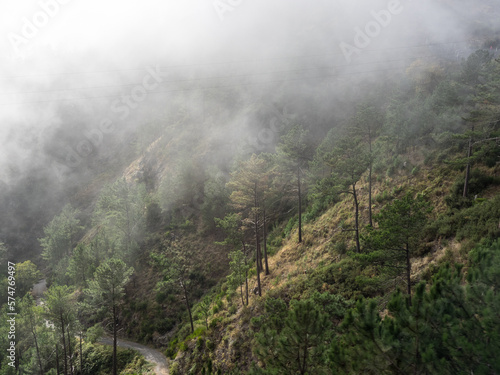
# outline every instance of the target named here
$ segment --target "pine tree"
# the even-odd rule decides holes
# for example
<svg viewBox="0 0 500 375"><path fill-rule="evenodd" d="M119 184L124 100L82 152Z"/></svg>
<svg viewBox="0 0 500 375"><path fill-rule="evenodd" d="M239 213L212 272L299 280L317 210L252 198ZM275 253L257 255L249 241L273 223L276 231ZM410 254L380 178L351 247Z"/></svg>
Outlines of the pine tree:
<svg viewBox="0 0 500 375"><path fill-rule="evenodd" d="M34 346L39 375L44 373L44 362L42 358L41 350L40 346L41 342L40 331L42 331L45 324L43 317L43 306L37 306L31 294L26 294L22 300L19 307L21 311L21 325L25 327L30 339L30 347ZM22 337L23 340L27 340L27 337Z"/></svg>
<svg viewBox="0 0 500 375"><path fill-rule="evenodd" d="M428 215L430 211L429 205L425 200L423 196L419 194L415 199L411 193L407 193L402 199L397 199L383 208L379 214L375 216L375 221L379 224L377 229L369 228L369 232L366 238L366 244L367 252L356 257L367 264L369 264L379 267L384 276L392 278L397 278L403 275L405 279L407 288L407 293L411 300L411 259L418 247L422 231L426 223Z"/></svg>
<svg viewBox="0 0 500 375"><path fill-rule="evenodd" d="M154 266L159 269L163 277L161 281L157 283L157 288L175 288L183 295L189 317L191 332L194 332L194 326L190 300L195 281L193 276L195 272L194 255L192 250L187 248L179 248L174 244L161 253L151 253L151 258Z"/></svg>
<svg viewBox="0 0 500 375"><path fill-rule="evenodd" d="M79 286L87 287L88 280L91 279L97 267L97 261L94 255L91 250L90 246L80 243L76 247L71 258L70 258L68 267L67 272L68 277L72 280L72 282Z"/></svg>
<svg viewBox="0 0 500 375"><path fill-rule="evenodd" d="M372 177L374 157L373 142L383 122L382 115L374 107L366 105L358 107L356 114L351 121L350 128L350 133L361 137L368 145L368 205L369 225L373 227L372 216Z"/></svg>
<svg viewBox="0 0 500 375"><path fill-rule="evenodd" d="M117 375L117 319L121 303L125 294L125 287L134 271L132 267L129 268L121 259L111 258L99 266L94 273L94 279L89 282L89 288L84 291L91 306L106 313L112 319L113 345L113 375Z"/></svg>
<svg viewBox="0 0 500 375"><path fill-rule="evenodd" d="M16 294L23 297L27 293L31 290L34 284L42 278L42 275L35 264L29 260L21 263L16 264Z"/></svg>
<svg viewBox="0 0 500 375"><path fill-rule="evenodd" d="M145 227L146 205L146 191L144 185L138 185L130 184L123 178L104 188L97 202L93 217L93 221L95 225L103 227L108 238L117 245L120 252L119 257L130 263L133 259L138 248L138 238L144 233Z"/></svg>
<svg viewBox="0 0 500 375"><path fill-rule="evenodd" d="M353 198L354 208L354 226L353 230L357 253L361 253L360 238L359 208L360 204L359 195L357 184L369 166L370 159L365 147L361 142L359 138L351 137L346 137L341 139L333 150L325 155L325 160L333 171L333 177L336 182L336 191L340 193L350 194ZM350 230L352 229L342 229L345 230Z"/></svg>
<svg viewBox="0 0 500 375"><path fill-rule="evenodd" d="M326 314L321 313L311 299L302 301L292 301L290 309L281 329L275 325L265 326L256 338L257 342L256 354L263 363L265 370L255 369L256 373L275 374L321 374L326 373L324 353L325 353L325 341L331 324Z"/></svg>
<svg viewBox="0 0 500 375"><path fill-rule="evenodd" d="M231 179L227 185L232 191L230 198L232 205L253 228L255 239L255 253L257 273L258 292L259 296L262 296L260 278L260 273L263 269L262 264L261 239L260 230L262 223L262 205L265 192L268 186L268 181L270 177L268 173L268 166L265 160L253 154L248 161L241 163L237 171L231 174Z"/></svg>
<svg viewBox="0 0 500 375"><path fill-rule="evenodd" d="M277 153L279 164L296 184L296 190L298 202L298 242L302 243L302 211L303 213L302 200L303 176L309 162L312 160L314 151L310 141L308 131L304 129L301 125L295 125L282 137L280 142L277 147Z"/></svg>
<svg viewBox="0 0 500 375"><path fill-rule="evenodd" d="M52 269L57 269L57 265L65 258L71 255L72 250L76 244L78 236L83 228L80 224L80 220L79 218L80 212L69 205L65 205L60 214L54 217L50 223L44 228L45 237L38 239L43 249L42 252L42 257L51 265Z"/></svg>
<svg viewBox="0 0 500 375"><path fill-rule="evenodd" d="M216 242L216 244L231 246L237 252L239 248L242 253L244 264L246 270L244 279L245 285L246 305L248 305L249 301L248 273L249 267L247 263L248 256L247 249L248 248L246 240L248 229L242 222L240 214L227 214L223 219L217 218L214 219L217 226L223 229L226 234L225 240L221 242Z"/></svg>
<svg viewBox="0 0 500 375"><path fill-rule="evenodd" d="M249 269L250 268L246 261L245 254L240 250L235 250L229 254L230 261L229 266L231 273L227 277L229 285L234 288L239 287L241 296L242 305L245 306L243 290L243 285L247 277ZM247 303L248 305L248 298Z"/></svg>
<svg viewBox="0 0 500 375"><path fill-rule="evenodd" d="M70 344L67 340L67 335L71 329L75 319L74 303L72 300L71 289L67 286L52 285L48 290L46 294L47 318L50 321L57 327L60 341L62 341L63 349L63 353L64 374L67 375L69 370L68 360L71 356L71 351Z"/></svg>

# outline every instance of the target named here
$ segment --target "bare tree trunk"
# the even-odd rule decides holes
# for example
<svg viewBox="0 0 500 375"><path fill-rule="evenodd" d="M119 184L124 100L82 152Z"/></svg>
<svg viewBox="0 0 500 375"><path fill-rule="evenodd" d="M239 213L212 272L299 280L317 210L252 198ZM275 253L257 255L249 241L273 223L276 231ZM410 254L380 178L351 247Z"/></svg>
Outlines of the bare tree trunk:
<svg viewBox="0 0 500 375"><path fill-rule="evenodd" d="M472 137L470 137L469 140L468 147L467 162L465 179L463 193L463 197L466 198L468 194L468 189L470 174L470 159L472 152Z"/></svg>
<svg viewBox="0 0 500 375"><path fill-rule="evenodd" d="M301 370L301 374L306 374L307 370L307 363L308 345L308 341L307 334L305 338L304 348L303 361Z"/></svg>
<svg viewBox="0 0 500 375"><path fill-rule="evenodd" d="M73 375L74 374L73 369L72 353L73 353L71 346L71 342L70 337L71 337L70 332L70 328L68 324L67 333L68 341L69 363L70 371L71 375Z"/></svg>
<svg viewBox="0 0 500 375"><path fill-rule="evenodd" d="M409 248L408 244L407 243L405 247L406 255L406 267L407 287L407 291L409 298L409 303L411 307L411 264Z"/></svg>
<svg viewBox="0 0 500 375"><path fill-rule="evenodd" d="M355 233L356 249L359 254L361 251L360 247L359 234L359 203L357 197L355 182L352 187L353 189L353 195L355 207Z"/></svg>
<svg viewBox="0 0 500 375"><path fill-rule="evenodd" d="M259 268L258 259L257 260L257 274L258 290L258 295L260 296L262 295L261 290L261 284Z"/></svg>
<svg viewBox="0 0 500 375"><path fill-rule="evenodd" d="M248 277L248 269L245 273L245 279L246 297L246 304L248 307L249 301L249 296ZM245 267L247 264L247 255L246 246L244 241L242 241L244 254L245 263Z"/></svg>
<svg viewBox="0 0 500 375"><path fill-rule="evenodd" d="M301 188L300 169L298 166L297 171L298 191L298 210L299 230L298 235L299 237L298 242L301 243L302 241L302 217L301 219L302 213L302 207Z"/></svg>
<svg viewBox="0 0 500 375"><path fill-rule="evenodd" d="M117 375L117 333L116 316L117 314L115 305L113 305L113 356L113 375Z"/></svg>
<svg viewBox="0 0 500 375"><path fill-rule="evenodd" d="M36 328L33 324L33 322L31 322L32 326L32 332L34 339L37 356L38 362L40 369L40 374L43 375L43 369L40 352L37 339Z"/></svg>
<svg viewBox="0 0 500 375"><path fill-rule="evenodd" d="M370 126L368 130L369 142L369 158L370 156L369 165L369 174L368 178L369 186L368 197L369 219L369 224L372 228L373 227L372 216L372 172L373 166L372 149L371 128Z"/></svg>
<svg viewBox="0 0 500 375"><path fill-rule="evenodd" d="M248 271L246 271L245 276L246 292L246 304L248 307L249 301L249 295L248 278Z"/></svg>
<svg viewBox="0 0 500 375"><path fill-rule="evenodd" d="M83 374L83 359L82 342L83 333L81 330L80 335L80 344L80 374Z"/></svg>
<svg viewBox="0 0 500 375"><path fill-rule="evenodd" d="M187 290L184 282L181 282L181 285L183 289L185 298L186 304L188 311L190 321L191 329L192 333L194 333L194 327L192 315L190 306L189 301Z"/></svg>
<svg viewBox="0 0 500 375"><path fill-rule="evenodd" d="M60 375L60 371L59 358L59 350L57 342L56 344L56 367L57 375Z"/></svg>
<svg viewBox="0 0 500 375"><path fill-rule="evenodd" d="M262 256L260 248L259 225L258 205L257 188L257 183L255 183L254 196L254 207L255 211L254 222L255 237L256 247L257 269L257 274L258 274L263 270L262 257Z"/></svg>
<svg viewBox="0 0 500 375"><path fill-rule="evenodd" d="M267 249L267 238L266 219L266 212L264 208L263 215L263 246L264 250L265 270L265 275L269 275L270 274L268 262Z"/></svg>
<svg viewBox="0 0 500 375"><path fill-rule="evenodd" d="M260 256L260 247L258 230L258 226L257 222L258 216L256 215L255 227L256 245L256 263L257 273L258 291L258 295L261 296L261 284L260 275L262 268Z"/></svg>
<svg viewBox="0 0 500 375"><path fill-rule="evenodd" d="M60 317L61 321L62 333L63 349L63 353L64 357L63 356L64 362L64 375L68 375L67 355L66 347L65 334L65 327L64 319L61 311Z"/></svg>

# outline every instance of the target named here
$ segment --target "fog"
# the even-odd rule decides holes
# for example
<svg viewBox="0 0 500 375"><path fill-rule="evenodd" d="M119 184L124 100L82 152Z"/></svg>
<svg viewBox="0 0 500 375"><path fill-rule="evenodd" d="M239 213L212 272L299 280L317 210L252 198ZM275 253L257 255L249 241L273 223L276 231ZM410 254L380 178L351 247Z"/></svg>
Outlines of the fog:
<svg viewBox="0 0 500 375"><path fill-rule="evenodd" d="M35 235L57 209L57 203L45 212L48 202L63 203L72 193L72 189L98 170L103 161L116 156L111 146L127 142L127 134L139 125L153 121L168 121L168 113L184 105L200 122L200 134L206 135L209 121L211 136L219 139L218 144L253 141L263 126L260 112L248 110L249 103L257 103L267 111L314 124L323 131L350 113L355 102L370 94L371 83L390 83L395 77L404 76L406 68L417 59L435 58L438 54L444 59L459 60L486 42L485 34L498 30L500 0L442 0L385 1L363 0L252 0L168 0L106 0L49 0L31 1L3 0L0 5L0 184L2 188L2 224L17 231L2 229L0 240L8 241L15 236ZM231 132L217 132L217 124L231 125ZM219 100L221 91L226 91L235 101Z"/></svg>

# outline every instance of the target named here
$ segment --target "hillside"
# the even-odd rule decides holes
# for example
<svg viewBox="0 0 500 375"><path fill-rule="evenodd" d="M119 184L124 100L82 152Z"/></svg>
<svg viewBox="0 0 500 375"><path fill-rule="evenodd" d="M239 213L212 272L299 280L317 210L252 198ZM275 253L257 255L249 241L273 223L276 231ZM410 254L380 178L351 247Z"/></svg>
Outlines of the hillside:
<svg viewBox="0 0 500 375"><path fill-rule="evenodd" d="M117 97L95 93L86 105L73 105L58 97L44 110L56 113L52 125L42 125L36 148L24 159L10 159L0 200L0 258L8 271L0 276L0 306L5 316L16 313L15 325L5 318L0 324L0 349L10 354L0 360L0 374L151 374L153 367L142 354L115 346L134 347L168 360L169 374L481 374L499 374L500 310L500 40L497 1L433 1L373 11L368 4L328 6L288 13L282 30L295 30L296 20L323 21L306 32L313 42L297 31L285 55L274 54L282 43L267 41L252 23L253 38L238 44L238 52L263 42L266 47L250 59L224 60L125 70L95 70L110 75L96 87L115 90L111 74L122 74ZM327 41L342 45L364 21L367 27L389 13L387 24L348 60L340 53L328 54ZM238 11L252 10L242 5L227 12L227 30L240 30ZM345 20L333 27L325 10L345 9ZM48 280L43 302L30 291L40 279ZM106 120L120 126L106 134ZM114 101L100 104L101 95ZM116 116L118 107L127 116Z"/></svg>

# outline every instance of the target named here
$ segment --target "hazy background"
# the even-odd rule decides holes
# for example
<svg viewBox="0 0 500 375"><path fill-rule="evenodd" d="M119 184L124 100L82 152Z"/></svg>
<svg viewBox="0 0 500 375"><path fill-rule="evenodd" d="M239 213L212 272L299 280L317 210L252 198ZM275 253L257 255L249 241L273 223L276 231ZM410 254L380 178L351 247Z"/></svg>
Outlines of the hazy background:
<svg viewBox="0 0 500 375"><path fill-rule="evenodd" d="M34 251L43 226L76 189L113 158L119 157L116 147L128 143L128 136L136 127L149 122L168 122L169 114L183 107L195 115L199 125L199 135L216 134L221 145L255 136L263 120L254 112L248 110L249 102L266 103L271 111L292 112L300 122L309 120L323 130L353 110L346 104L369 95L369 82L388 82L399 77L412 62L441 54L443 59L461 59L481 44L494 28L498 31L500 0L481 1L463 0L452 1L426 0L400 1L401 12L392 18L350 62L346 60L339 45L343 42L353 46L357 28L364 29L373 19L372 13L388 9L389 1L365 0L251 0L235 1L189 0L163 1L73 0L68 2L1 0L0 8L0 239L17 251ZM156 67L162 68L162 83L148 93L142 102L129 105L125 116L124 100ZM111 131L89 142L88 134L95 134L101 121L112 121ZM218 126L231 124L232 132L217 132ZM226 98L221 100L220 91L226 91Z"/></svg>

